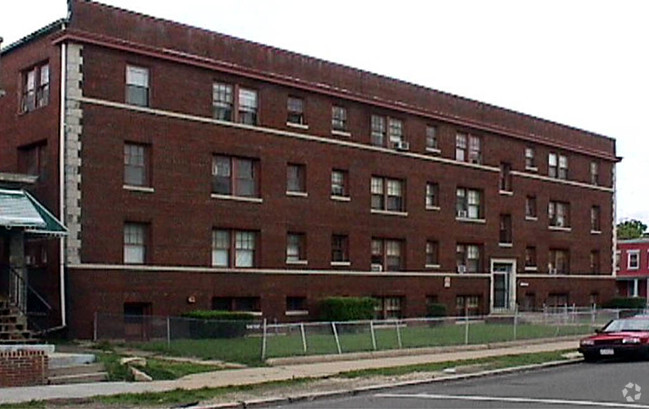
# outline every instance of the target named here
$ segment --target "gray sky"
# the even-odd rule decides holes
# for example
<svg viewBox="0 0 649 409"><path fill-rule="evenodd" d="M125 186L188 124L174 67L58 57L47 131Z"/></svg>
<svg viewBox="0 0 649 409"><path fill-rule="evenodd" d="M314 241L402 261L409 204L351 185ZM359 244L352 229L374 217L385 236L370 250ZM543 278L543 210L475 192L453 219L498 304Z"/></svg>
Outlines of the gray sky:
<svg viewBox="0 0 649 409"><path fill-rule="evenodd" d="M105 0L104 3L282 48L403 80L613 137L617 140L617 154L625 158L617 168L618 220L634 218L649 222L649 184L645 178L649 170L649 140L646 121L649 91L649 59L647 55L649 2L641 1L556 0L530 1L511 0L395 1L360 1L248 0L226 1L200 0L167 1L153 0ZM0 33L6 45L66 14L66 0L3 0L0 6Z"/></svg>

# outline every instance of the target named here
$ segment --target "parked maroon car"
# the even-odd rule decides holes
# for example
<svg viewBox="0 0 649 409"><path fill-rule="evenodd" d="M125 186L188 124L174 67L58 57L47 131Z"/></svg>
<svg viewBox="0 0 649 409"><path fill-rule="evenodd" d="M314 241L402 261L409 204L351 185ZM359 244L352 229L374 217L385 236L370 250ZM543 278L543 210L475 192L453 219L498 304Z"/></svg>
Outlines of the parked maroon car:
<svg viewBox="0 0 649 409"><path fill-rule="evenodd" d="M628 318L612 320L601 329L597 330L596 334L580 340L580 344L578 351L583 354L585 360L591 362L602 359L613 358L638 358L649 359L649 316L637 316Z"/></svg>

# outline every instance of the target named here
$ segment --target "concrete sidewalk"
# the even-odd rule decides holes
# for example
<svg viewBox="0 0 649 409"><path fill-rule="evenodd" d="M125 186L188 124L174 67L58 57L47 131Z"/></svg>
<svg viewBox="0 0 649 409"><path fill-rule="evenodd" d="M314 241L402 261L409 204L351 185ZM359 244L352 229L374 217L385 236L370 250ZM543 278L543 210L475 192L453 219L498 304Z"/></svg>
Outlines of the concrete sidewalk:
<svg viewBox="0 0 649 409"><path fill-rule="evenodd" d="M487 346L477 349L450 351L438 353L415 354L411 349L406 355L382 357L377 358L305 363L279 366L224 370L190 375L174 381L157 381L146 383L109 382L69 385L61 385L9 388L0 388L0 403L17 403L38 400L85 398L101 395L112 395L126 393L159 392L177 389L197 389L205 387L213 388L240 385L250 385L273 381L281 381L302 378L318 378L354 370L382 368L482 358L498 356L576 349L578 342L574 339L530 344L518 344L493 348Z"/></svg>

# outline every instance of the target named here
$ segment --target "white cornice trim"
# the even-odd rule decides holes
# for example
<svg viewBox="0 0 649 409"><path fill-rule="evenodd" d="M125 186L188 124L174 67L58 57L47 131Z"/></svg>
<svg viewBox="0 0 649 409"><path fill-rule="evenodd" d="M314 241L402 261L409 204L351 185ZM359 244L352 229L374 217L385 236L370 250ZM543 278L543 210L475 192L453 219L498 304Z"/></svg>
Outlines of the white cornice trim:
<svg viewBox="0 0 649 409"><path fill-rule="evenodd" d="M556 274L558 275L542 274L518 273L516 278L531 278L554 279L615 279L615 276L611 275L576 275Z"/></svg>
<svg viewBox="0 0 649 409"><path fill-rule="evenodd" d="M546 176L540 175L535 173L516 171L511 171L510 174L516 176L539 180L578 187L601 191L610 193L614 193L614 189L606 187L580 182L561 179L553 178Z"/></svg>

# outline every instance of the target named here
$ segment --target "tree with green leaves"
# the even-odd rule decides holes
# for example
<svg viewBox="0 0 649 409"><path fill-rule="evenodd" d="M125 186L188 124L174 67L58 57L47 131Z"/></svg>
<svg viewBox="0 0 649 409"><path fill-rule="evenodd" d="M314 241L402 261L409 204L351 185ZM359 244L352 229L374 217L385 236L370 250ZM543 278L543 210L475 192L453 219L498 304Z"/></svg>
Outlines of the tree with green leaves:
<svg viewBox="0 0 649 409"><path fill-rule="evenodd" d="M647 225L638 220L632 219L630 220L626 220L622 222L617 224L617 238L622 240L627 239L631 239L642 238L646 233L647 229Z"/></svg>

